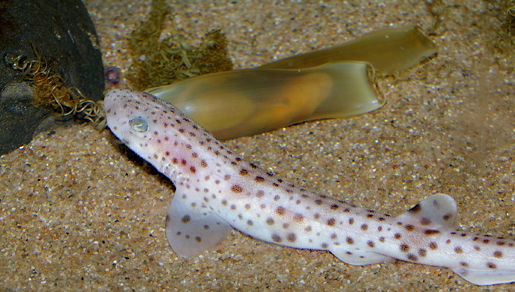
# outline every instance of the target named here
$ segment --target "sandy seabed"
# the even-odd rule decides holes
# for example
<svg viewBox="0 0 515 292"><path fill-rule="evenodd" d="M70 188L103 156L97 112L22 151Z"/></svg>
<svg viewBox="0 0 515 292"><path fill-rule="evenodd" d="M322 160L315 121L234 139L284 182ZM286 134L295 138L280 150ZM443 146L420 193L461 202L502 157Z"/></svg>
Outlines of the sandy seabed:
<svg viewBox="0 0 515 292"><path fill-rule="evenodd" d="M503 36L505 13L499 1L384 1L283 1L198 1L168 1L177 15L168 21L194 42L210 29L221 28L228 38L230 55L237 68L248 68L295 54L332 46L378 29L416 24L428 32L439 24L430 37L439 48L437 58L397 76L382 80L379 85L388 102L381 110L354 118L310 122L258 135L224 142L239 155L300 186L382 212L398 215L430 194L447 193L455 199L459 207L458 225L463 230L513 238L515 233L513 163L515 117L513 113L513 57L499 49ZM515 289L513 285L483 287L473 286L448 269L398 262L357 267L345 264L327 252L292 249L261 242L235 231L218 247L192 259L181 259L169 248L164 232L165 213L173 195L173 185L145 163L122 151L113 135L107 130L100 132L85 123L40 134L29 144L0 157L0 288L6 290L27 288L31 290L228 290L384 290L407 291L463 289L469 291ZM150 1L88 1L86 5L97 27L106 66L119 66L124 73L128 70L127 37L149 11Z"/></svg>

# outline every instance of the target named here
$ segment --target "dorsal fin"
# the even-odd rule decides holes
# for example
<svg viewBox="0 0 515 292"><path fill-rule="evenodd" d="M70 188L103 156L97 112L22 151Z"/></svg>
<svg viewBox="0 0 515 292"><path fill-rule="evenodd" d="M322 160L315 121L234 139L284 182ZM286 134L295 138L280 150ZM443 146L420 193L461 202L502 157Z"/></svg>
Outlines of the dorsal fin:
<svg viewBox="0 0 515 292"><path fill-rule="evenodd" d="M423 226L427 228L442 229L449 229L454 228L456 220L457 210L456 204L453 198L445 194L436 194L421 201L415 205L406 212L398 216L396 220L417 226Z"/></svg>

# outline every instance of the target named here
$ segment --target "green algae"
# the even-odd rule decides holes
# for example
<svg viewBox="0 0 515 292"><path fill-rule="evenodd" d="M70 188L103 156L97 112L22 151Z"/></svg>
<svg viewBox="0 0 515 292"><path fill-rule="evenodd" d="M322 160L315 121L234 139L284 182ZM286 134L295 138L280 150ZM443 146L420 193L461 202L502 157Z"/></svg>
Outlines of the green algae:
<svg viewBox="0 0 515 292"><path fill-rule="evenodd" d="M199 47L189 45L184 41L185 37L176 33L161 39L161 34L167 17L172 13L171 7L162 0L153 0L150 13L145 21L135 30L131 33L128 44L129 53L132 58L132 62L127 79L133 88L139 90L166 84L203 74L231 70L233 65L227 53L227 41L224 34L218 29L212 30L207 33Z"/></svg>

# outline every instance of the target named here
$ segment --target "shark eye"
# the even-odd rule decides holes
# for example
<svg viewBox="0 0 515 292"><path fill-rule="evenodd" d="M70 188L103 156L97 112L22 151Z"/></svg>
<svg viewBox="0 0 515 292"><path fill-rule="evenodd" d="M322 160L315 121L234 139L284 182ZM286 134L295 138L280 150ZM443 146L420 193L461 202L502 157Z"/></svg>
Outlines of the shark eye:
<svg viewBox="0 0 515 292"><path fill-rule="evenodd" d="M140 116L129 120L129 124L132 129L137 132L146 132L148 129L148 125L147 120Z"/></svg>

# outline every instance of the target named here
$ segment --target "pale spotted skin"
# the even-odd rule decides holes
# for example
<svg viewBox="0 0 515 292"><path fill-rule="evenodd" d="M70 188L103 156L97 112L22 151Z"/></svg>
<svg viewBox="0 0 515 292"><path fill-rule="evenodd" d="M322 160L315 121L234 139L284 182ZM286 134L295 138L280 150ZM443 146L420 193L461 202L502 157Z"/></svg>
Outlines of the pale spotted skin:
<svg viewBox="0 0 515 292"><path fill-rule="evenodd" d="M422 264L448 267L472 283L482 285L515 282L515 240L471 234L455 230L456 204L449 196L441 194L429 197L398 217L378 213L310 192L286 182L235 155L204 130L172 107L147 94L128 90L112 90L106 95L105 104L107 123L112 132L130 148L154 166L173 181L176 187L176 192L166 218L167 237L174 251L184 257L194 256L218 244L232 227L260 240L291 247L329 251L348 264L361 265L385 262L395 259Z"/></svg>

